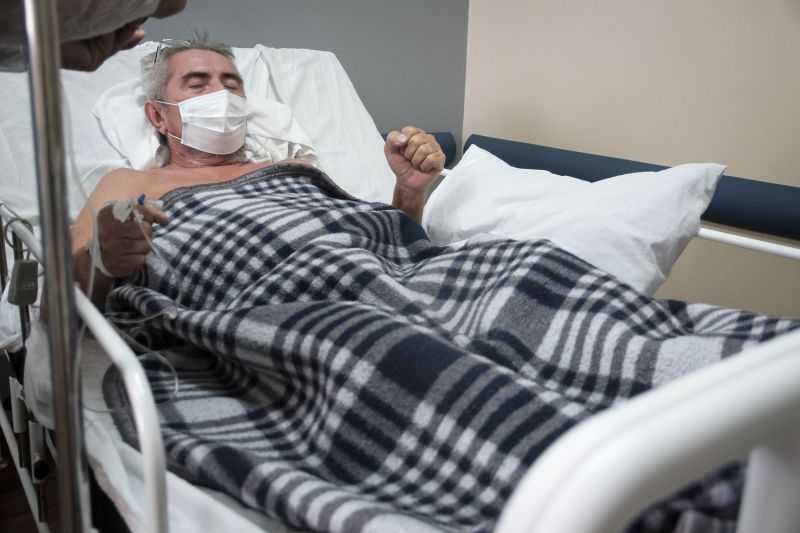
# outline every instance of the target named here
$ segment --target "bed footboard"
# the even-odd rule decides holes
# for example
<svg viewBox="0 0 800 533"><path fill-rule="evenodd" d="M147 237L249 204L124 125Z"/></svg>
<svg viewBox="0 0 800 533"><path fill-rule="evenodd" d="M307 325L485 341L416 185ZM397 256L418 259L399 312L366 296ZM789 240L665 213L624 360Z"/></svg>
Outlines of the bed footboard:
<svg viewBox="0 0 800 533"><path fill-rule="evenodd" d="M797 378L800 373L800 331L785 335L660 388L648 392L627 403L597 415L572 429L545 451L517 487L502 515L497 533L548 532L614 532L622 530L643 508L669 495L701 474L752 451L738 532L743 533L794 533L800 529L800 400Z"/></svg>

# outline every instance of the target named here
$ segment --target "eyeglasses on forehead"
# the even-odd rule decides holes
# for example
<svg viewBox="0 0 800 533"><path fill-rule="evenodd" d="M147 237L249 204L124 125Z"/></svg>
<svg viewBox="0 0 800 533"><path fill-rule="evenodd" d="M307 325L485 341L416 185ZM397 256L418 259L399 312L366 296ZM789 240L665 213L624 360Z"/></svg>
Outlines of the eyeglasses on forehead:
<svg viewBox="0 0 800 533"><path fill-rule="evenodd" d="M154 58L154 66L157 62L162 48L165 48L179 46L186 46L190 45L189 41L184 40L168 39L163 39L159 41Z"/></svg>

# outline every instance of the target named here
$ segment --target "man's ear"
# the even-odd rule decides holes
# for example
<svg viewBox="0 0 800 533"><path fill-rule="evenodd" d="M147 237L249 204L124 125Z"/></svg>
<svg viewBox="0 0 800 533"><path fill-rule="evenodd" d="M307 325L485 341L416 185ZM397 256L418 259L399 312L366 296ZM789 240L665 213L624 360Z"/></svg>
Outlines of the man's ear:
<svg viewBox="0 0 800 533"><path fill-rule="evenodd" d="M167 128L164 115L161 106L149 99L144 106L144 112L151 125L162 134L166 134Z"/></svg>

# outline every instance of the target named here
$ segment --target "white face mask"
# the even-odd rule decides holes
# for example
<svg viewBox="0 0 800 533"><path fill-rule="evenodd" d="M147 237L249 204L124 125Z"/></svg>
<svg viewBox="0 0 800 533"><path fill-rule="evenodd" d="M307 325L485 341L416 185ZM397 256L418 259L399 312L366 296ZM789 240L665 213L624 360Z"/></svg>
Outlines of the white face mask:
<svg viewBox="0 0 800 533"><path fill-rule="evenodd" d="M182 144L207 153L221 155L233 153L243 145L245 141L248 111L245 99L226 90L222 90L215 92L193 97L178 103L158 101L160 103L179 106L182 123L182 135L179 140ZM171 136L178 139L176 135L166 132Z"/></svg>

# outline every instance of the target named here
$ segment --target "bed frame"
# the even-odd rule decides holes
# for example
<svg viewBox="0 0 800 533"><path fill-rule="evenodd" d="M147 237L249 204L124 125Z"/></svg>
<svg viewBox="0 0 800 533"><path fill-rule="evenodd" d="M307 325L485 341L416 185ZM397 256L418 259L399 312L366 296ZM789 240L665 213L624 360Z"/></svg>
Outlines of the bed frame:
<svg viewBox="0 0 800 533"><path fill-rule="evenodd" d="M800 530L800 381L800 331L782 337L641 396L578 425L549 448L524 477L502 515L496 531L577 532L617 531L645 507L719 464L752 451L746 491L739 522L739 532L795 532ZM80 316L120 369L128 389L146 469L148 531L167 531L164 449L152 394L136 357L81 292L73 288L64 184L64 159L58 88L58 38L55 1L26 0L26 23L31 63L30 72L36 129L36 146L44 247L13 213L0 209L10 229L46 267L46 285L51 312L49 320L57 430L56 439L61 529L67 533L90 530L87 471L83 448L80 391L76 385L76 316ZM515 166L532 166L578 177L602 177L660 166L474 136L466 144L478 143ZM771 185L762 212L755 214L758 194L750 193L751 181L725 177L705 217L722 221L726 215L717 215L727 196L736 197L745 192L751 223L733 225L797 239L800 234L797 209L800 190ZM35 509L34 474L19 461L26 454L12 448L11 452L32 505ZM10 446L16 439L3 409L0 418ZM779 251L800 259L796 248L777 244ZM787 208L772 217L777 201ZM618 464L630 465L622 472Z"/></svg>

